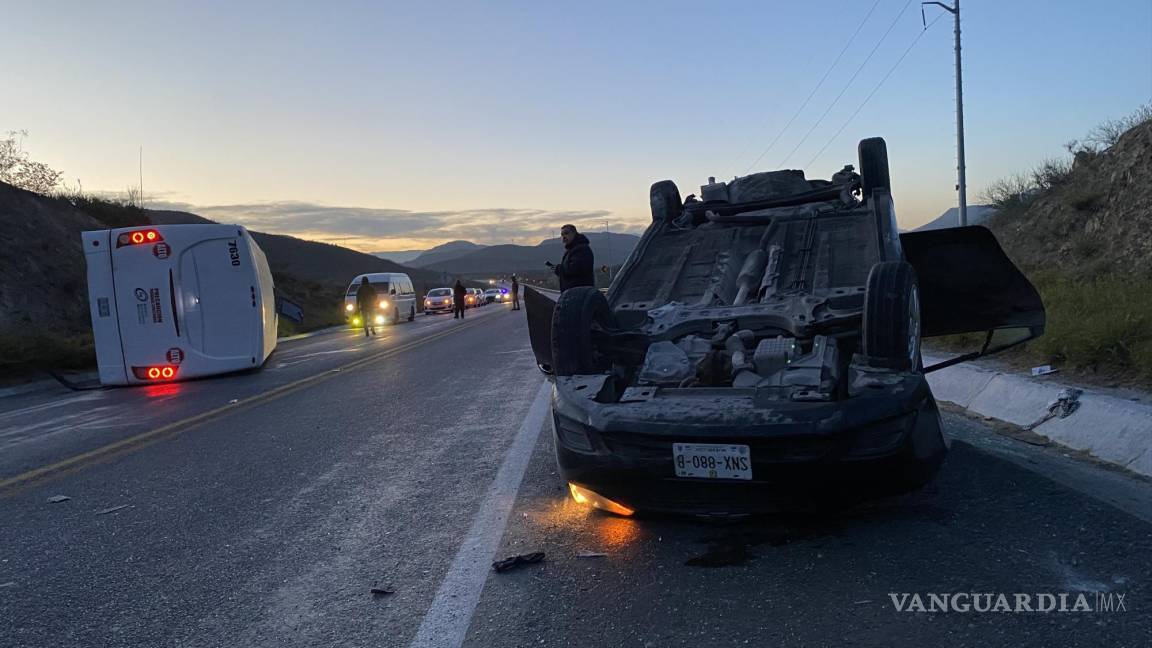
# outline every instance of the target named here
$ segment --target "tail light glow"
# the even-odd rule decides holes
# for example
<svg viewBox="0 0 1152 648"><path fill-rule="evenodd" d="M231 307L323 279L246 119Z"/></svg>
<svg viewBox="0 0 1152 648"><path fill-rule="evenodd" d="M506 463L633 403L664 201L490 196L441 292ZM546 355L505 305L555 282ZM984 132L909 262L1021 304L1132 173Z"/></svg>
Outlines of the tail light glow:
<svg viewBox="0 0 1152 648"><path fill-rule="evenodd" d="M158 366L132 367L132 371L134 375L138 380L147 381L162 381L173 380L179 368L175 365L156 365Z"/></svg>
<svg viewBox="0 0 1152 648"><path fill-rule="evenodd" d="M147 229L121 233L117 238L117 247L150 243L155 243L164 241L163 237L156 229Z"/></svg>

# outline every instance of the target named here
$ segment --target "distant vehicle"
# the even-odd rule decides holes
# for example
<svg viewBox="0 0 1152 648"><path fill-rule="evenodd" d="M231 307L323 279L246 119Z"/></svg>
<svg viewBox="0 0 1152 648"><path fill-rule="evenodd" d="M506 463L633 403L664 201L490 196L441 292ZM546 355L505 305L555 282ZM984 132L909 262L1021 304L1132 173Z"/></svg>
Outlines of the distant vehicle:
<svg viewBox="0 0 1152 648"><path fill-rule="evenodd" d="M504 303L510 301L510 297L507 292L499 288L492 288L484 291L484 299L486 303L493 303L491 302Z"/></svg>
<svg viewBox="0 0 1152 648"><path fill-rule="evenodd" d="M452 312L454 308L453 288L442 287L429 290L424 299L424 310L425 314L443 313Z"/></svg>
<svg viewBox="0 0 1152 648"><path fill-rule="evenodd" d="M402 319L412 321L415 317L416 298L411 279L405 273L370 273L356 276L350 283L344 299L345 320L352 326L358 327L363 325L356 302L356 293L363 278L367 277L377 296L377 303L369 316L374 318L373 325L396 324Z"/></svg>
<svg viewBox="0 0 1152 648"><path fill-rule="evenodd" d="M277 323L273 279L264 253L243 226L216 224L182 224L83 232L91 315L100 380L104 385L126 385L176 381L260 367L277 346Z"/></svg>
<svg viewBox="0 0 1152 648"><path fill-rule="evenodd" d="M482 292L479 288L466 288L465 303L466 307L470 308L483 305Z"/></svg>
<svg viewBox="0 0 1152 648"><path fill-rule="evenodd" d="M808 179L800 169L764 172L702 186L699 199L683 202L675 184L665 180L650 187L651 223L605 295L592 287L570 288L555 301L531 289L525 295L530 336L537 362L553 374L552 405L558 466L574 500L625 515L637 510L716 515L768 512L830 497L837 500L914 491L932 480L949 448L925 373L1023 343L1043 333L1047 316L1036 289L1005 254L990 231L979 226L899 233L890 189L888 157L884 139L874 138L859 142L859 172L849 165L828 180ZM979 332L985 335L982 350L927 367L921 357L921 338Z"/></svg>

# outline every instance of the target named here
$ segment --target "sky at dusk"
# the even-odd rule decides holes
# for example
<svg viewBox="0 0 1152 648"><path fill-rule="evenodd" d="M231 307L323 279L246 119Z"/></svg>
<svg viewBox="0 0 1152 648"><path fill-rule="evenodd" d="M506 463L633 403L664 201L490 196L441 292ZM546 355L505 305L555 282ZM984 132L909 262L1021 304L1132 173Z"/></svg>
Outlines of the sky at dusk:
<svg viewBox="0 0 1152 648"><path fill-rule="evenodd" d="M143 146L144 190L149 206L180 208L265 231L335 242L367 252L422 248L460 237L483 243L535 243L569 221L588 229L640 232L648 220L647 189L654 180L674 179L685 196L708 179L777 168L804 168L809 177L826 178L854 159L857 140L878 135L888 140L895 200L902 228L919 226L956 204L952 17L931 6L924 9L931 28L923 32L920 3L903 0L712 2L35 2L0 0L4 24L0 47L0 131L28 130L25 147L33 157L63 171L68 183L92 191L118 192L138 183L138 152ZM1067 1L963 0L964 75L970 204L989 182L1065 152L1062 146L1104 120L1124 116L1152 99L1152 0Z"/></svg>

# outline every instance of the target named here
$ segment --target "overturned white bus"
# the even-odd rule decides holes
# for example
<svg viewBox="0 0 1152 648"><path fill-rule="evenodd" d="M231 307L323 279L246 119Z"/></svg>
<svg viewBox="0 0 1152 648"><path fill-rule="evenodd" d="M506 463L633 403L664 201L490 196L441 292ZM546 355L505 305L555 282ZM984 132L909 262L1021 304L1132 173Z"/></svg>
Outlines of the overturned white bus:
<svg viewBox="0 0 1152 648"><path fill-rule="evenodd" d="M125 228L82 233L87 265L89 298L100 380L104 385L125 385L175 381L260 367L276 347L277 321L273 281L265 255L246 230L238 225L191 224Z"/></svg>

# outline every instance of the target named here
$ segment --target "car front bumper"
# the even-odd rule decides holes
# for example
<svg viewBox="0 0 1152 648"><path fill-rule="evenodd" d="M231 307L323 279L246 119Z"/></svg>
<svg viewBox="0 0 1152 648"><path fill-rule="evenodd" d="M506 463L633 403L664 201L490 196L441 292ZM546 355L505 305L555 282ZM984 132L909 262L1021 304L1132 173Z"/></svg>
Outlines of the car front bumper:
<svg viewBox="0 0 1152 648"><path fill-rule="evenodd" d="M938 409L923 376L910 374L897 385L841 401L825 403L759 402L753 390L713 389L674 390L687 395L629 403L601 404L584 393L597 391L595 383L578 388L582 377L558 378L552 394L557 461L564 479L634 510L702 515L725 515L774 512L847 497L877 496L909 490L930 480L947 454ZM752 480L703 479L676 477L673 463L673 443L707 443L748 445L752 462Z"/></svg>

